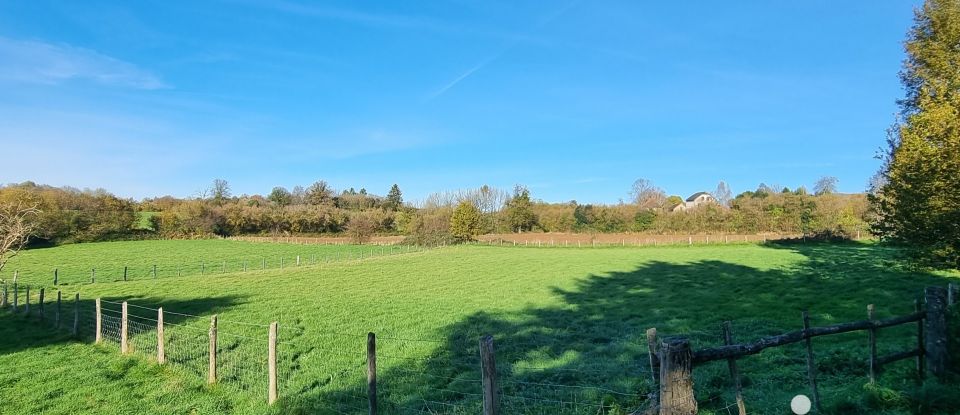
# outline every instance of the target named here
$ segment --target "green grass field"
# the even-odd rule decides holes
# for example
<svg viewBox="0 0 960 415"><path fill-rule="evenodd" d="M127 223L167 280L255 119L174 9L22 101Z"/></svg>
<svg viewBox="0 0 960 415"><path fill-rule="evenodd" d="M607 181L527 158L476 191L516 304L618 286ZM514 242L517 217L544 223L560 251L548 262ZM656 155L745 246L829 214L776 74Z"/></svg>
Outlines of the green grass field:
<svg viewBox="0 0 960 415"><path fill-rule="evenodd" d="M644 331L655 326L662 335L688 335L696 348L722 344L719 323L732 319L737 342L800 328L800 310L809 309L814 326L863 319L869 302L876 304L878 318L910 313L923 287L958 281L958 274L916 271L899 265L892 249L872 244L813 244L805 245L728 245L681 247L544 248L465 246L279 269L173 276L89 284L85 274L62 288L68 310L75 292L81 295L83 341L75 341L32 318L0 312L0 413L366 413L366 332L378 334L379 397L382 413L480 413L478 337L494 334L504 413L626 414L644 408L651 385ZM915 388L911 360L890 365L875 386L866 386L867 335L861 332L815 339L823 404L832 413L912 413L918 402L930 403L927 409L954 408L960 398L956 386ZM25 280L51 288L52 266L82 270L105 263L146 269L156 262L167 264L287 255L325 255L370 247L270 245L213 240L209 241L150 241L75 245L24 252L4 270L4 278L18 267ZM808 394L804 350L800 344L773 349L739 361L748 413L789 414L789 400L798 393ZM113 339L118 302L126 300L134 306L165 308L168 365L159 368L152 362L156 341L152 310L131 307L133 356L121 357ZM726 414L734 401L725 363L719 362L696 368L696 388L702 414ZM266 406L266 323L279 321L280 402ZM205 386L207 331L210 314L219 315L220 384ZM880 331L880 353L904 350L916 344L914 325ZM97 346L90 344L92 300L104 298L107 342Z"/></svg>

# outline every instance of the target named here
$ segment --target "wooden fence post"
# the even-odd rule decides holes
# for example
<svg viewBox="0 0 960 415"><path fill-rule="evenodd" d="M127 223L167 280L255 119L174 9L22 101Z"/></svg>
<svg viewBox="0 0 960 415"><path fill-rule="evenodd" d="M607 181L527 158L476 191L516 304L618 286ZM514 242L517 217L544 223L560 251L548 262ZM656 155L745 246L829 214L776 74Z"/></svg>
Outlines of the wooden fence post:
<svg viewBox="0 0 960 415"><path fill-rule="evenodd" d="M662 340L660 347L660 415L694 415L698 413L697 403L694 394L692 373L693 369L693 356L688 339L681 337L673 337Z"/></svg>
<svg viewBox="0 0 960 415"><path fill-rule="evenodd" d="M728 359L728 368L734 382L738 412L739 415L746 415L745 405L742 394L742 384L739 375L735 357ZM725 345L732 345L733 343L731 323L729 321L725 321L722 326L724 337Z"/></svg>
<svg viewBox="0 0 960 415"><path fill-rule="evenodd" d="M916 358L916 367L918 375L918 380L922 381L925 375L924 366L925 355L924 346L924 320L917 320L917 348L919 352ZM922 310L920 299L919 298L914 300L915 312L920 313Z"/></svg>
<svg viewBox="0 0 960 415"><path fill-rule="evenodd" d="M6 281L4 281L3 284L3 289L2 298L0 298L0 308L6 308L8 303L8 289Z"/></svg>
<svg viewBox="0 0 960 415"><path fill-rule="evenodd" d="M868 330L869 352L869 377L870 383L876 383L876 377L879 371L877 356L877 332L876 328L871 328ZM868 320L875 320L875 309L873 304L869 304L867 307Z"/></svg>
<svg viewBox="0 0 960 415"><path fill-rule="evenodd" d="M25 296L25 312L28 316L30 313L30 285L26 285Z"/></svg>
<svg viewBox="0 0 960 415"><path fill-rule="evenodd" d="M480 353L482 377L483 403L483 415L497 415L499 412L499 403L496 376L496 371L494 347L494 340L492 335L485 335L480 340Z"/></svg>
<svg viewBox="0 0 960 415"><path fill-rule="evenodd" d="M122 302L121 319L121 330L120 334L121 340L121 354L126 354L129 352L128 337L128 310L127 301Z"/></svg>
<svg viewBox="0 0 960 415"><path fill-rule="evenodd" d="M161 365L165 363L164 326L164 317L163 308L159 306L157 317L157 362Z"/></svg>
<svg viewBox="0 0 960 415"><path fill-rule="evenodd" d="M958 301L958 294L960 294L959 287L954 283L949 283L947 290L947 305L955 305Z"/></svg>
<svg viewBox="0 0 960 415"><path fill-rule="evenodd" d="M55 268L54 273L53 285L58 285L58 270L59 269Z"/></svg>
<svg viewBox="0 0 960 415"><path fill-rule="evenodd" d="M209 331L209 357L208 380L209 385L217 382L217 367L216 363L217 357L217 315L213 315L211 318L211 323Z"/></svg>
<svg viewBox="0 0 960 415"><path fill-rule="evenodd" d="M152 270L154 280L155 279L157 278L157 266L155 263Z"/></svg>
<svg viewBox="0 0 960 415"><path fill-rule="evenodd" d="M940 380L945 379L948 360L947 339L946 304L946 290L942 287L926 287L925 292L926 313L925 340L924 350L926 355L927 370L933 375Z"/></svg>
<svg viewBox="0 0 960 415"><path fill-rule="evenodd" d="M277 366L276 351L278 326L277 322L272 322L269 327L268 346L268 404L272 405L277 399Z"/></svg>
<svg viewBox="0 0 960 415"><path fill-rule="evenodd" d="M648 348L648 353L652 382L652 390L658 391L659 369L659 358L657 354L657 332L656 328L651 328L646 331L646 336Z"/></svg>
<svg viewBox="0 0 960 415"><path fill-rule="evenodd" d="M808 337L806 332L810 327L808 311L804 310L802 313L803 328L804 332L807 361L808 378L811 389L814 406L819 413L821 411L820 398L816 378L816 367L814 353L812 347L812 339Z"/></svg>
<svg viewBox="0 0 960 415"><path fill-rule="evenodd" d="M92 268L91 271L91 283L95 283L95 268Z"/></svg>
<svg viewBox="0 0 960 415"><path fill-rule="evenodd" d="M367 382L368 392L369 414L372 415L376 415L378 406L377 403L377 389L376 356L376 337L373 332L369 332L367 340Z"/></svg>
<svg viewBox="0 0 960 415"><path fill-rule="evenodd" d="M124 266L123 277L123 281L127 281L128 267L126 266Z"/></svg>
<svg viewBox="0 0 960 415"><path fill-rule="evenodd" d="M14 275L13 286L13 309L14 313L18 312L19 304L18 297L19 293L18 284L18 271L15 271Z"/></svg>
<svg viewBox="0 0 960 415"><path fill-rule="evenodd" d="M60 330L61 326L61 292L59 289L57 292L57 296L55 314L55 327Z"/></svg>
<svg viewBox="0 0 960 415"><path fill-rule="evenodd" d="M45 317L45 303L44 299L45 295L45 290L44 288L40 288L39 293L39 300L38 304L39 314L39 320L43 321Z"/></svg>
<svg viewBox="0 0 960 415"><path fill-rule="evenodd" d="M73 323L72 334L75 338L79 333L79 313L80 309L79 305L80 297L79 293L75 293L74 306L74 318Z"/></svg>
<svg viewBox="0 0 960 415"><path fill-rule="evenodd" d="M95 344L99 344L102 340L102 314L101 299L96 297L95 302L95 312L96 316L95 327Z"/></svg>

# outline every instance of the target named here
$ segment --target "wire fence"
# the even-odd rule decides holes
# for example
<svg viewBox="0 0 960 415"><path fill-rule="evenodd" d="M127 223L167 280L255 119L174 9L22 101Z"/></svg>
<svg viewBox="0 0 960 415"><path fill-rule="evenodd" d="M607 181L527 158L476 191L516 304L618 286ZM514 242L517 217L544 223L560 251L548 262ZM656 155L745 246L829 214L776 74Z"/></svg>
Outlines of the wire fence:
<svg viewBox="0 0 960 415"><path fill-rule="evenodd" d="M101 282L116 282L192 276L208 276L270 270L293 270L308 267L320 268L341 264L350 264L383 257L427 251L436 247L413 245L378 245L374 246L351 246L347 249L316 253L304 253L300 255L253 256L243 255L233 258L212 258L172 263L150 263L146 261L134 264L105 264L93 266L63 265L51 265L44 271L39 271L34 268L30 270L13 270L10 280L16 279L36 284L40 281L48 281L52 286L90 284Z"/></svg>
<svg viewBox="0 0 960 415"><path fill-rule="evenodd" d="M385 333L378 335L337 332L303 327L297 322L278 328L279 338L269 336L273 325L175 312L128 301L71 297L52 303L58 297L29 284L5 285L2 307L65 330L76 330L77 337L151 361L171 365L256 399L270 400L272 376L283 405L315 412L354 414L369 413L372 396L382 414L479 414L492 390L501 413L522 414L618 415L656 413L673 386L669 402L692 400L701 414L788 414L791 398L811 390L810 351L801 341L770 348L759 354L736 358L737 373L724 358L697 364L683 376L669 377L661 365L664 349L651 351L644 333L626 333L614 338L592 338L588 345L541 337L518 337L516 333L501 333L493 337L494 351L488 352L496 368L486 367L479 332L454 333L445 338L417 338ZM864 331L852 331L813 340L818 398L827 407L840 410L863 393L863 383L872 372L864 349L877 338L877 355L888 355L918 345L915 324L897 324L876 332L876 338L868 338ZM795 327L778 320L741 318L725 326L683 332L689 345L687 361L703 350L743 342L779 335ZM917 369L909 358L884 365L884 371L896 379L909 378ZM493 389L484 386L493 379ZM368 382L373 372L376 382Z"/></svg>

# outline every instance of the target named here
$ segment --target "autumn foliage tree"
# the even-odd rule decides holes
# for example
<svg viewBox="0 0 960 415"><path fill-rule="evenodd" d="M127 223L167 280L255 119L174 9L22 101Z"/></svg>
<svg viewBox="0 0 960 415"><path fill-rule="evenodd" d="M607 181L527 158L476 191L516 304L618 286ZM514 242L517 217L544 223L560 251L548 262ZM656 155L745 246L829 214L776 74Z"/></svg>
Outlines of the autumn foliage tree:
<svg viewBox="0 0 960 415"><path fill-rule="evenodd" d="M884 239L902 243L913 248L920 259L953 267L960 267L960 178L960 0L927 0L917 12L905 46L907 54L901 73L901 80L906 90L906 97L900 101L901 111L898 122L890 130L884 164L871 192L871 200L877 216L872 230Z"/></svg>
<svg viewBox="0 0 960 415"><path fill-rule="evenodd" d="M459 241L467 241L471 240L476 236L482 233L482 218L480 210L474 204L469 201L461 201L453 212L450 221L450 232L455 239Z"/></svg>

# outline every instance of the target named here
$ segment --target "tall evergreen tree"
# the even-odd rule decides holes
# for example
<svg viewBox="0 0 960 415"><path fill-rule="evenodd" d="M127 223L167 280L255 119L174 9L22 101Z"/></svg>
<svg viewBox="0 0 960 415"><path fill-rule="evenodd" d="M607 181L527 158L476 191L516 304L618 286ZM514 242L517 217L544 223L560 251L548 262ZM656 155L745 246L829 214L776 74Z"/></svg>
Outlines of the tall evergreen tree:
<svg viewBox="0 0 960 415"><path fill-rule="evenodd" d="M386 197L384 205L387 209L392 210L398 210L402 205L403 201L402 197L402 193L400 189L397 184L393 184L388 193Z"/></svg>
<svg viewBox="0 0 960 415"><path fill-rule="evenodd" d="M907 95L900 103L901 111L899 119L888 134L888 149L883 157L884 164L871 192L871 200L878 216L872 230L885 239L904 243L916 249L921 258L960 268L960 155L960 0L927 0L916 13L914 23L905 45L907 55L900 75Z"/></svg>
<svg viewBox="0 0 960 415"><path fill-rule="evenodd" d="M512 230L523 231L529 231L536 225L537 221L536 215L533 211L532 204L528 190L521 186L516 186L513 196L506 205L506 216Z"/></svg>

